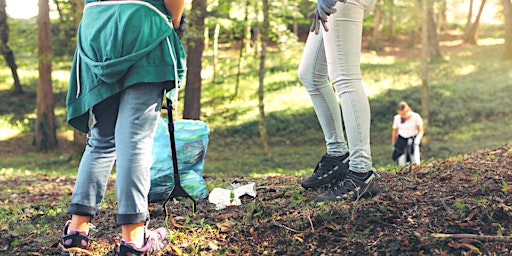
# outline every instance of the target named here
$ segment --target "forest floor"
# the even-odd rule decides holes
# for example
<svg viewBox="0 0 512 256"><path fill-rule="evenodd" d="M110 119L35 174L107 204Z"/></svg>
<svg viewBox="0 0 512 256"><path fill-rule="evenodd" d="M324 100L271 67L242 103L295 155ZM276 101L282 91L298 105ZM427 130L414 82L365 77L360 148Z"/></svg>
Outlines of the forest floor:
<svg viewBox="0 0 512 256"><path fill-rule="evenodd" d="M507 145L442 160L434 160L414 169L406 168L397 173L380 172L381 193L372 198L351 202L315 203L314 198L325 189L305 190L300 187L301 177L279 175L255 177L241 176L226 180L227 184L234 182L245 184L255 181L257 194L254 198L246 195L242 197L242 205L216 210L214 205L205 200L199 201L195 214L184 200L168 208L173 220L167 220L161 203L150 204L152 219L150 226L166 225L170 228L172 247L163 255L416 255L512 255L512 141ZM59 255L56 244L67 217L62 202L68 202L74 183L74 177L29 173L25 175L2 175L0 179L2 186L0 209L0 217L8 222L0 225L0 255ZM105 202L101 214L92 221L97 228L91 232L90 249L97 255L109 255L118 239L120 230L115 223L116 204ZM205 177L207 183L212 181L212 177ZM113 180L108 189L113 189Z"/></svg>

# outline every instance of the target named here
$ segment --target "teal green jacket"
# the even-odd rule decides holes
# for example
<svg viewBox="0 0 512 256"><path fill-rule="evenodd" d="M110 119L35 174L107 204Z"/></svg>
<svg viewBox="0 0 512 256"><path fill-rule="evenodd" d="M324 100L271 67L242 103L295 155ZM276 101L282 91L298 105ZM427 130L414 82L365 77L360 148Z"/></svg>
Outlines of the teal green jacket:
<svg viewBox="0 0 512 256"><path fill-rule="evenodd" d="M77 130L86 133L89 129L89 114L88 110L101 101L124 90L130 86L139 83L149 83L166 82L166 91L174 88L176 84L180 85L183 81L186 73L186 56L182 45L170 22L171 18L165 11L163 0L129 1L103 1L85 0L84 13L78 31L77 49L73 60L66 103L68 123Z"/></svg>

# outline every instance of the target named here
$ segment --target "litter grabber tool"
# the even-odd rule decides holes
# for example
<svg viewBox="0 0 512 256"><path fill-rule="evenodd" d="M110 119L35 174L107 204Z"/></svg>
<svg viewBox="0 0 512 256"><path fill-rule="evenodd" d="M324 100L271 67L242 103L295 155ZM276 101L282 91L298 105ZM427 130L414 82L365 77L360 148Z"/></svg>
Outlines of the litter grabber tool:
<svg viewBox="0 0 512 256"><path fill-rule="evenodd" d="M193 203L193 212L196 212L197 201L185 190L181 184L179 171L178 166L177 154L175 137L173 120L172 113L173 111L172 100L166 97L166 104L163 108L167 110L168 116L168 127L170 139L171 151L172 160L173 168L174 186L169 195L167 199L163 202L163 207L165 211L166 219L170 216L167 208L167 204L173 201L174 199L179 198L190 199Z"/></svg>

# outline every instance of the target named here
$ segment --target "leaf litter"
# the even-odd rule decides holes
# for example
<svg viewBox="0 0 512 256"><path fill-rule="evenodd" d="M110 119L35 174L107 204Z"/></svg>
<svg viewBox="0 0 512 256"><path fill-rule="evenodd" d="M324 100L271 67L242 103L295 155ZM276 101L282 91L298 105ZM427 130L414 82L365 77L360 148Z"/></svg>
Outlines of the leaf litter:
<svg viewBox="0 0 512 256"><path fill-rule="evenodd" d="M257 197L241 196L242 205L215 210L215 205L203 200L199 202L195 213L181 202L172 205L169 210L171 217L167 219L160 203L149 204L152 218L150 228L165 225L171 229L172 247L163 255L508 255L512 254L512 142L504 146L429 162L417 168L404 168L395 174L381 171L381 193L370 199L364 199L354 202L315 203L314 198L326 188L315 190L305 190L300 187L301 177L276 175L257 178L246 176L232 177L240 183L256 182ZM65 206L69 200L74 182L74 177L55 177L43 174L21 176L3 175L0 179L3 189L0 193L0 213L3 219L0 223L0 255L60 255L55 243L67 218ZM109 255L120 238L120 228L115 225L116 203L106 203L98 217L93 220L96 229L91 232L91 249L98 255ZM207 183L214 179L205 177Z"/></svg>

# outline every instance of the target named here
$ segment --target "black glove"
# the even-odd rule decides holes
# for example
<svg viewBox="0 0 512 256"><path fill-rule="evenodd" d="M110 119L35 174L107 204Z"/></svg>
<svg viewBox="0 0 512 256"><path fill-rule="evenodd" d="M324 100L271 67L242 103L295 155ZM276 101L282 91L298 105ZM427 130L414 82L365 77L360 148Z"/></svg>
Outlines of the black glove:
<svg viewBox="0 0 512 256"><path fill-rule="evenodd" d="M326 25L327 19L324 15L324 18L321 18L318 12L317 8L314 8L316 9L312 12L308 14L308 18L312 19L312 24L310 28L310 32L315 32L315 34L319 34L320 28L320 24L321 24L326 32L328 31L328 29Z"/></svg>
<svg viewBox="0 0 512 256"><path fill-rule="evenodd" d="M187 14L183 13L181 18L179 27L174 29L180 39L182 38L185 33L186 29L186 23L187 25L186 19L186 15Z"/></svg>

